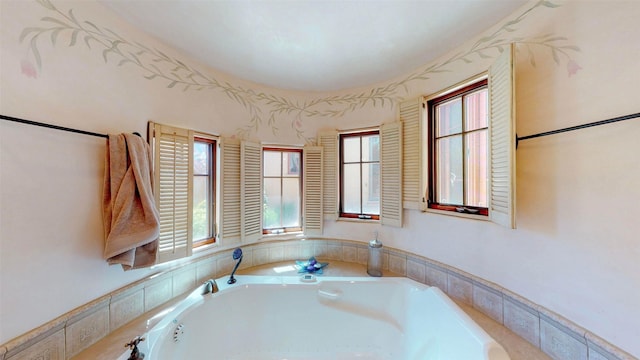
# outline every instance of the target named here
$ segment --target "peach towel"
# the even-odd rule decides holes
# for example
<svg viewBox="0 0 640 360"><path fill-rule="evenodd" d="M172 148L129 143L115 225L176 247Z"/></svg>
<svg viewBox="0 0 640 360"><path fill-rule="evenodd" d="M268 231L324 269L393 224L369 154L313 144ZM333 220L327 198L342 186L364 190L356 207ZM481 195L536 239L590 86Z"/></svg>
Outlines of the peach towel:
<svg viewBox="0 0 640 360"><path fill-rule="evenodd" d="M150 147L140 136L132 134L121 134L115 135L109 134L107 144L103 196L103 218L105 238L104 258L111 264L121 264L124 270L146 267L155 264L159 232L159 217L153 194L152 157Z"/></svg>

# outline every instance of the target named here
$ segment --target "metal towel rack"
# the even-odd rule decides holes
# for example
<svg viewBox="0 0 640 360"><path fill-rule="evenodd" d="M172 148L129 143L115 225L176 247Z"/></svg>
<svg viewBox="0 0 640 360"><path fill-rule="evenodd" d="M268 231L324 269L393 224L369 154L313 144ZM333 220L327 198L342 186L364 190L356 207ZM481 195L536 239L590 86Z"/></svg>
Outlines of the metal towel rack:
<svg viewBox="0 0 640 360"><path fill-rule="evenodd" d="M604 120L589 123L570 127L560 129L546 132L520 137L516 136L516 150L518 146L520 140L524 140L556 134L570 131L592 127L607 124L636 118L640 118L640 113L636 113Z"/></svg>
<svg viewBox="0 0 640 360"><path fill-rule="evenodd" d="M87 135L104 138L108 138L108 134L103 134L82 130L66 127L51 124L29 120L13 117L2 115L0 115L0 119L8 121L16 122L31 125L54 129L59 130ZM142 137L140 133L134 131L133 135L134 134Z"/></svg>
<svg viewBox="0 0 640 360"><path fill-rule="evenodd" d="M589 123L565 128L535 134L521 137L516 136L516 150L520 141L566 132L576 130L622 121L640 118L640 113L636 113L627 115L604 120ZM0 119L10 121L54 129L105 138L108 138L108 135L82 130L65 127L29 120L2 115L0 115ZM138 133L134 132L135 135L142 136Z"/></svg>

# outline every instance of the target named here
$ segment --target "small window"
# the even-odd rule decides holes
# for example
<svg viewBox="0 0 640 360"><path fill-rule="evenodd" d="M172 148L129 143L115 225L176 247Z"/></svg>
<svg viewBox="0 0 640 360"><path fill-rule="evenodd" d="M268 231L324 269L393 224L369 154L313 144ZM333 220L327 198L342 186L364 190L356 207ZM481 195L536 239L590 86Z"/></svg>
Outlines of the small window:
<svg viewBox="0 0 640 360"><path fill-rule="evenodd" d="M196 247L215 242L215 194L216 184L215 180L216 158L216 142L210 139L194 137L193 165L193 215L192 219L193 237L193 247Z"/></svg>
<svg viewBox="0 0 640 360"><path fill-rule="evenodd" d="M379 220L380 210L380 143L378 130L369 132L340 134L340 216L348 218L371 219Z"/></svg>
<svg viewBox="0 0 640 360"><path fill-rule="evenodd" d="M301 193L302 185L301 177L302 171L302 149L291 149L271 148L265 147L263 153L263 234L269 234L302 231L301 211L302 207Z"/></svg>
<svg viewBox="0 0 640 360"><path fill-rule="evenodd" d="M487 79L433 99L428 102L429 166L429 208L471 214L488 215L489 176L488 171L488 100Z"/></svg>

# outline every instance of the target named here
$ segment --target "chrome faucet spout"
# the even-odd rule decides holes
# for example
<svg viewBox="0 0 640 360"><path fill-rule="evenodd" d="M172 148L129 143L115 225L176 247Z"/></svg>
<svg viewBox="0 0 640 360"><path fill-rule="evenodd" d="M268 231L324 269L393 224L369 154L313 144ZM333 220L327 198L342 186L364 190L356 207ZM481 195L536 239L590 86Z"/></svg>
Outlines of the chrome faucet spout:
<svg viewBox="0 0 640 360"><path fill-rule="evenodd" d="M211 279L208 279L203 285L203 290L202 295L211 294L218 292L219 290L218 286L215 280Z"/></svg>

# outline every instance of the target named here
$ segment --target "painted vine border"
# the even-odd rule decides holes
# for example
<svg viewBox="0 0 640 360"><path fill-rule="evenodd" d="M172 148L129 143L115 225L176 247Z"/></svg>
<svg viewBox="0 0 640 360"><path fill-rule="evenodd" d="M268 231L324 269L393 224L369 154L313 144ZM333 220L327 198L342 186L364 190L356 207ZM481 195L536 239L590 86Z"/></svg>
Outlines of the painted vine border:
<svg viewBox="0 0 640 360"><path fill-rule="evenodd" d="M105 62L116 61L119 67L128 64L139 67L147 80L165 81L167 88L189 91L215 90L221 92L248 111L249 119L247 124L237 130L236 135L241 138L245 138L258 131L265 121L275 135L278 131L278 120L281 115L294 115L290 125L300 139L310 142L315 140L305 136L302 123L305 118L336 118L367 106L391 106L402 99L409 91L409 84L427 80L437 73L448 72L452 64L460 62L471 63L474 58L492 58L503 51L509 43L515 42L526 49L529 62L535 67L536 62L532 47L546 48L556 64L566 63L569 77L582 68L571 58L571 52L581 51L578 47L567 43L568 39L553 33L530 38L509 36L530 13L541 8L555 8L561 5L548 0L540 0L517 17L507 22L491 34L481 38L467 50L459 52L442 62L436 63L396 81L358 93L321 97L300 102L266 92L238 86L203 73L185 62L167 55L159 49L146 46L138 42L128 40L112 30L87 20L79 20L70 8L67 12L60 11L50 0L35 0L39 4L52 12L51 16L41 17L41 26L24 28L19 38L20 42L28 41L29 47L27 57L32 56L37 66L37 71L27 59L22 61L22 73L35 78L42 67L42 60L37 41L48 36L53 46L57 45L59 35L64 32L70 33L68 46L73 47L82 41L89 49L100 48Z"/></svg>

